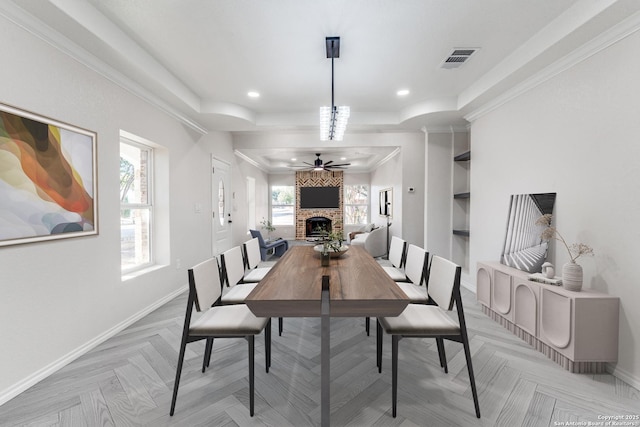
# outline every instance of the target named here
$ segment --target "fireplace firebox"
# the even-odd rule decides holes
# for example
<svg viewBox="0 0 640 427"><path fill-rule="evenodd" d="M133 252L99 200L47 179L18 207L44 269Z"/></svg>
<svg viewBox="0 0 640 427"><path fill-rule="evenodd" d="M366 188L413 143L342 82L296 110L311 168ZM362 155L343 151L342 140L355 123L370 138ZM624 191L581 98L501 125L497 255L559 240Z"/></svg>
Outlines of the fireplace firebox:
<svg viewBox="0 0 640 427"><path fill-rule="evenodd" d="M323 235L332 231L332 220L328 218L324 217L317 216L306 219L306 237L318 237Z"/></svg>

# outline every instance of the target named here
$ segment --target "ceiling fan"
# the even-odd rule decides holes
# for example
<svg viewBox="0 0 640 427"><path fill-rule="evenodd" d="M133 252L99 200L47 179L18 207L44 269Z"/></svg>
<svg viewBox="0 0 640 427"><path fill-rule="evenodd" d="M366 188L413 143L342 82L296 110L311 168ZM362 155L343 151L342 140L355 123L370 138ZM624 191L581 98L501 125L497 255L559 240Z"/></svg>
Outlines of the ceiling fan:
<svg viewBox="0 0 640 427"><path fill-rule="evenodd" d="M333 160L323 163L323 161L320 157L322 153L314 153L317 157L313 164L307 162L303 162L306 166L296 166L296 168L305 168L309 170L319 171L326 170L328 171L336 169L346 169L346 166L350 166L350 163L334 164Z"/></svg>

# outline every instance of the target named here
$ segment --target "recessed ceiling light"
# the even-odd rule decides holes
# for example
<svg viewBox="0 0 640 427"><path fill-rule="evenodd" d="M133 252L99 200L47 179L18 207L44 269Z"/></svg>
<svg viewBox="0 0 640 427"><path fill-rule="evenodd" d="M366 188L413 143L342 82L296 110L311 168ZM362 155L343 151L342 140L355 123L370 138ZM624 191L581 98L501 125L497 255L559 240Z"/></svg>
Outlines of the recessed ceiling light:
<svg viewBox="0 0 640 427"><path fill-rule="evenodd" d="M341 157L340 160L343 161L347 160L347 158L345 157Z"/></svg>
<svg viewBox="0 0 640 427"><path fill-rule="evenodd" d="M405 96L409 94L411 92L407 89L402 89L397 91L397 96Z"/></svg>
<svg viewBox="0 0 640 427"><path fill-rule="evenodd" d="M297 161L297 158L291 158L291 161Z"/></svg>
<svg viewBox="0 0 640 427"><path fill-rule="evenodd" d="M247 97L248 96L251 98L259 98L260 96L261 95L257 92L255 91L251 91L247 93Z"/></svg>

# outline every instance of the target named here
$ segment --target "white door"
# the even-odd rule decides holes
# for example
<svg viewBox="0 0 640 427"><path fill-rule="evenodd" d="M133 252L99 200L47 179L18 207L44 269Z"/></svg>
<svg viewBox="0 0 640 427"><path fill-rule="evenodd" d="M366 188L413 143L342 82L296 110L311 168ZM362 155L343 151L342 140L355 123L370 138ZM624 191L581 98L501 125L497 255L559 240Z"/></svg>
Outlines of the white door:
<svg viewBox="0 0 640 427"><path fill-rule="evenodd" d="M231 177L231 169L230 164L212 157L212 219L213 223L212 230L212 245L213 243L212 254L217 255L231 248L233 244L232 231L232 222L231 211L232 203L231 196L232 192Z"/></svg>

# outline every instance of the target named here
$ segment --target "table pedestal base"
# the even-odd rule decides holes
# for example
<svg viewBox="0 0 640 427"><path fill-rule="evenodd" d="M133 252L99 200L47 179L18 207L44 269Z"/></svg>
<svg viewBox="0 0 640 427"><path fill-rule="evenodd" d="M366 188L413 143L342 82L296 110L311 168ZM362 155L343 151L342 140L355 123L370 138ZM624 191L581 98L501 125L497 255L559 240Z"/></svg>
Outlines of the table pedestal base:
<svg viewBox="0 0 640 427"><path fill-rule="evenodd" d="M321 427L330 427L330 309L329 286L329 276L323 276L322 281L321 314Z"/></svg>

